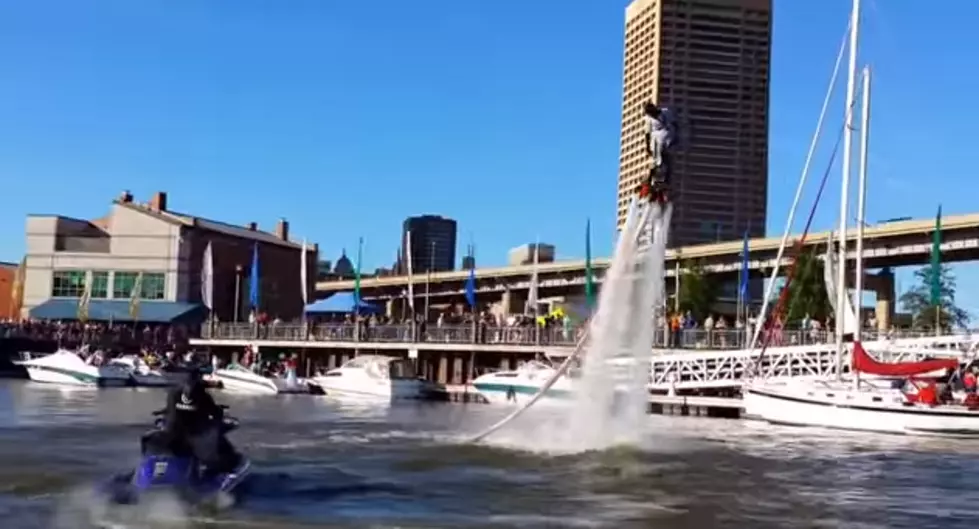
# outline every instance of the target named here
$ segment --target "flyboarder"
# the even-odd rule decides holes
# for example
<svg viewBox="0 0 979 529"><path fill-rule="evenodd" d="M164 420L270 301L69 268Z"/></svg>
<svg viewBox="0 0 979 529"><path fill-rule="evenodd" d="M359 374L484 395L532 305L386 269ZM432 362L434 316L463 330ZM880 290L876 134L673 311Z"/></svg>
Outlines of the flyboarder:
<svg viewBox="0 0 979 529"><path fill-rule="evenodd" d="M647 177L643 179L638 190L639 197L662 203L667 201L666 191L670 183L672 175L672 150L676 145L679 133L679 126L675 116L670 109L658 106L650 102L644 105L644 112L646 123L646 130L645 134L646 150L651 158L651 168Z"/></svg>

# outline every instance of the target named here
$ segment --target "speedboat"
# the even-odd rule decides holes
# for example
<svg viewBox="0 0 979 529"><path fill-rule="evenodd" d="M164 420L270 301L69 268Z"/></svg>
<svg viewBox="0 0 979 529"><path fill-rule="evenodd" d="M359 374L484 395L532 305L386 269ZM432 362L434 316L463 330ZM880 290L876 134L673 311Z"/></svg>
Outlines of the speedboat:
<svg viewBox="0 0 979 529"><path fill-rule="evenodd" d="M524 363L514 370L502 370L481 375L473 380L472 387L490 403L498 403L523 404L536 395L547 381L555 374L556 369L548 363L536 360L532 360ZM566 402L572 396L572 379L567 376L560 376L548 390L541 402L550 401Z"/></svg>
<svg viewBox="0 0 979 529"><path fill-rule="evenodd" d="M425 398L428 386L426 382L415 375L413 367L408 360L380 355L361 355L350 360L339 367L330 370L323 374L308 379L307 384L315 391L332 397L390 401L397 400L412 400Z"/></svg>
<svg viewBox="0 0 979 529"><path fill-rule="evenodd" d="M133 384L131 370L121 366L108 364L101 366L97 366L81 358L77 353L64 349L60 349L54 353L34 358L28 358L13 363L25 367L30 379L35 382L76 386L96 386L100 387L115 386L129 386Z"/></svg>
<svg viewBox="0 0 979 529"><path fill-rule="evenodd" d="M134 355L126 355L110 360L108 366L118 366L129 370L135 385L139 387L164 387L174 385L174 380L158 370L150 368L142 359Z"/></svg>
<svg viewBox="0 0 979 529"><path fill-rule="evenodd" d="M236 492L249 476L251 469L250 460L238 454L234 470L223 473L209 473L185 448L175 449L163 440L161 433L163 426L162 411L158 411L154 429L143 436L140 462L135 469L117 475L98 487L97 492L111 503L129 505L138 504L142 498L158 492L175 494L181 501L194 506L204 505L217 508L228 508L237 501ZM224 434L229 433L239 427L239 420L227 416L224 421Z"/></svg>
<svg viewBox="0 0 979 529"><path fill-rule="evenodd" d="M279 386L272 380L250 370L239 364L229 364L227 367L214 370L211 375L210 378L219 382L222 389L231 392L246 394L261 394L274 395L280 392Z"/></svg>

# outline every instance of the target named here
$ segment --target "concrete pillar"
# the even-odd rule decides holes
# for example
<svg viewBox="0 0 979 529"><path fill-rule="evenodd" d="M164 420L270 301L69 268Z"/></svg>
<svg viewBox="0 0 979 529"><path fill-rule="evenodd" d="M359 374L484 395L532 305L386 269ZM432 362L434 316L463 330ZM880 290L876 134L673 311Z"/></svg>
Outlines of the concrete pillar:
<svg viewBox="0 0 979 529"><path fill-rule="evenodd" d="M504 354L501 358L499 364L499 369L505 371L510 370L510 359L509 355Z"/></svg>
<svg viewBox="0 0 979 529"><path fill-rule="evenodd" d="M452 384L462 384L464 381L464 362L462 357L458 355L453 355L452 366Z"/></svg>
<svg viewBox="0 0 979 529"><path fill-rule="evenodd" d="M445 353L438 353L438 369L437 382L441 384L446 384L448 380L448 359Z"/></svg>
<svg viewBox="0 0 979 529"><path fill-rule="evenodd" d="M390 299L385 302L385 313L388 318L395 318L399 316L396 312L396 304L394 299Z"/></svg>
<svg viewBox="0 0 979 529"><path fill-rule="evenodd" d="M890 328L893 318L895 310L895 300L896 296L894 274L890 268L884 268L877 274L878 282L876 293L877 302L876 305L876 316L879 331L886 332Z"/></svg>

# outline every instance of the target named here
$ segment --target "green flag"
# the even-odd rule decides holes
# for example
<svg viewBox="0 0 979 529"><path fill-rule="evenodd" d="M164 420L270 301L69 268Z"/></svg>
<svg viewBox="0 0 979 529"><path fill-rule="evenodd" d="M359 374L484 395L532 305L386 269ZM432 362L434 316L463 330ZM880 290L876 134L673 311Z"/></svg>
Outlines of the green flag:
<svg viewBox="0 0 979 529"><path fill-rule="evenodd" d="M585 261L585 285L586 303L589 310L593 308L595 299L593 270L592 266L591 257L590 226L590 219L588 219L586 223L586 231L585 250L586 254Z"/></svg>
<svg viewBox="0 0 979 529"><path fill-rule="evenodd" d="M941 305L942 292L941 277L941 245L942 241L941 230L942 230L941 221L942 214L941 210L941 206L939 206L935 222L935 227L932 238L931 261L931 304L937 307Z"/></svg>
<svg viewBox="0 0 979 529"><path fill-rule="evenodd" d="M354 299L356 304L359 304L361 297L361 271L362 259L363 241L363 237L360 237L358 244L358 250L355 274L354 293ZM359 311L359 307L356 307Z"/></svg>

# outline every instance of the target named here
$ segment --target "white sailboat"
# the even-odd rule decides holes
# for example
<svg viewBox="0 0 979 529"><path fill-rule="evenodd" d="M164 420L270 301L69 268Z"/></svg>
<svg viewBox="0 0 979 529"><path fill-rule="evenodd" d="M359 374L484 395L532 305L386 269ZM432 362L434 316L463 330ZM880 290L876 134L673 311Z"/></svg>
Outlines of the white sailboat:
<svg viewBox="0 0 979 529"><path fill-rule="evenodd" d="M862 295L863 266L862 258L870 95L870 70L863 70L863 90L857 239L855 303L851 305L846 293L846 238L852 134L852 110L855 100L856 66L860 8L860 0L854 0L850 30L850 51L846 127L844 131L843 176L839 232L840 236L839 259L826 258L827 279L836 278L827 282L837 317L837 377L832 380L799 380L784 382L753 380L743 386L745 415L771 423L917 435L979 436L979 399L945 393L933 382L921 378L959 368L960 361L954 358L900 363L885 363L875 360L864 348L860 340L861 328L854 306L858 306ZM895 384L861 381L862 375L899 381ZM844 381L842 374L844 356L850 358L850 378ZM854 341L845 345L844 336L852 334Z"/></svg>

